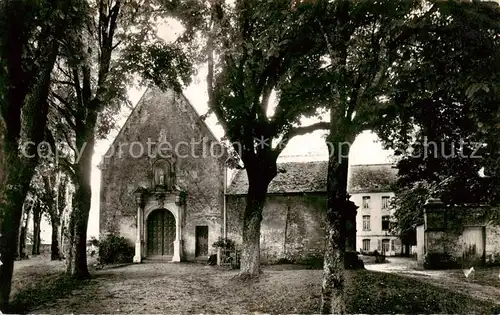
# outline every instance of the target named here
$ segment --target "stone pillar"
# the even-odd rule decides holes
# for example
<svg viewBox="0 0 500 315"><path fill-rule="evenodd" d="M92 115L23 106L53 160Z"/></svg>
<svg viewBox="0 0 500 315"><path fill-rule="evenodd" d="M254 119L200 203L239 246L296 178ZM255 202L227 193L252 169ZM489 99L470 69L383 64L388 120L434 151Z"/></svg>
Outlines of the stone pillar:
<svg viewBox="0 0 500 315"><path fill-rule="evenodd" d="M445 223L445 218L444 203L438 198L431 198L426 201L424 208L424 227L425 231L439 230L443 230L446 228Z"/></svg>
<svg viewBox="0 0 500 315"><path fill-rule="evenodd" d="M354 269L363 268L363 262L358 258L356 250L356 222L357 206L351 201L347 201L346 204L344 216L345 220L345 243L344 266L347 269Z"/></svg>
<svg viewBox="0 0 500 315"><path fill-rule="evenodd" d="M174 254L172 258L172 262L180 262L181 260L180 253L181 249L181 245L180 234L181 233L180 226L181 218L180 209L179 209L177 218L176 223L176 238L174 242Z"/></svg>
<svg viewBox="0 0 500 315"><path fill-rule="evenodd" d="M143 230L142 218L144 203L145 195L147 191L144 187L139 186L134 193L137 210L136 221L136 232L135 253L133 259L133 263L142 263L142 228Z"/></svg>
<svg viewBox="0 0 500 315"><path fill-rule="evenodd" d="M439 199L435 198L429 198L424 205L424 241L423 248L424 268L434 268L442 264L442 258L447 253L446 242L447 233L446 232L446 219L445 217L446 213L443 202ZM428 254L432 254L432 258L425 264L425 256Z"/></svg>
<svg viewBox="0 0 500 315"><path fill-rule="evenodd" d="M135 250L135 254L133 260L134 263L141 263L142 259L142 210L140 206L141 205L137 206L137 222L136 237Z"/></svg>
<svg viewBox="0 0 500 315"><path fill-rule="evenodd" d="M182 239L181 235L182 231L181 226L183 218L183 204L182 200L180 196L178 196L175 203L177 207L176 228L176 238L174 242L174 254L172 258L172 262L180 262L181 260L182 244Z"/></svg>
<svg viewBox="0 0 500 315"><path fill-rule="evenodd" d="M348 201L347 204L345 216L346 226L346 237L345 252L356 252L356 220L357 210L359 207L355 205L353 201Z"/></svg>

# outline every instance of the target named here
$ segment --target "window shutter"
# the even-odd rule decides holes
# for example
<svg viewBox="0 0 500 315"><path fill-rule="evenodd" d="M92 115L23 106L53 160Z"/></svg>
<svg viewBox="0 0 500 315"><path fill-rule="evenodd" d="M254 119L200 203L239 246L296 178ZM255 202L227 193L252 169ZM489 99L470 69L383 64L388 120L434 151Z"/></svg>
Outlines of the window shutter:
<svg viewBox="0 0 500 315"><path fill-rule="evenodd" d="M380 252L382 248L381 249L382 245L382 242L379 238L377 245L377 250Z"/></svg>

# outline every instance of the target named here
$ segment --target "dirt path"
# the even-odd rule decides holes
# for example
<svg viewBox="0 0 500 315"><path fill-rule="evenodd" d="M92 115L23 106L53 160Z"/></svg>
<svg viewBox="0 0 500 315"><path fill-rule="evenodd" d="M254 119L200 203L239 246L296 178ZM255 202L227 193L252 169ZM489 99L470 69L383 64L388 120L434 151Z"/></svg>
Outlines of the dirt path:
<svg viewBox="0 0 500 315"><path fill-rule="evenodd" d="M267 270L258 283L241 283L234 279L239 271L232 271L196 264L148 263L139 265L131 265L119 268L96 271L90 284L85 286L80 290L73 291L70 296L55 301L38 309L33 309L29 313L48 314L91 313L111 313L160 314L211 313L224 314L233 313L238 314L258 312L265 305L281 300L291 313L300 313L317 307L319 296L319 284L321 280L321 273L313 270L301 270L299 274L293 274L294 278L290 287L290 277L284 279L280 271ZM311 295L308 291L313 286L318 294L312 297L312 301L298 302L296 306L302 308L294 310L294 306L290 306L289 290L304 290L304 295ZM287 283L279 284L281 278ZM273 288L270 293L266 288Z"/></svg>
<svg viewBox="0 0 500 315"><path fill-rule="evenodd" d="M498 269L482 269L475 272L479 275L474 275L468 278L466 278L461 270L421 270L417 269L416 263L413 259L397 258L389 258L389 263L381 264L371 264L364 266L369 270L396 274L412 278L416 278L459 293L463 293L467 294L471 297L495 303L500 305L500 279L498 276Z"/></svg>
<svg viewBox="0 0 500 315"><path fill-rule="evenodd" d="M15 275L19 282L25 282L19 287L33 286L37 290L30 293L48 297L39 300L39 304L27 301L29 314L169 314L173 313L178 314L289 314L318 313L320 303L322 270L310 270L298 265L287 265L265 266L263 274L256 280L242 282L235 277L239 271L228 270L191 263L182 263L178 264L161 262L124 266L117 268L94 271L92 281L74 286L72 282L54 282L62 285L52 287L30 284L33 274L30 270L35 270L42 278L43 268L50 277L55 270L62 270L58 263L50 262L17 269ZM352 313L498 313L492 304L482 300L490 300L491 296L483 296L481 301L477 295L470 294L473 298L447 290L450 282L438 284L444 289L419 281L408 281L405 277L418 277L407 273L402 277L367 271L346 272L347 291L349 296L348 307ZM460 290L459 284L455 284L455 290Z"/></svg>

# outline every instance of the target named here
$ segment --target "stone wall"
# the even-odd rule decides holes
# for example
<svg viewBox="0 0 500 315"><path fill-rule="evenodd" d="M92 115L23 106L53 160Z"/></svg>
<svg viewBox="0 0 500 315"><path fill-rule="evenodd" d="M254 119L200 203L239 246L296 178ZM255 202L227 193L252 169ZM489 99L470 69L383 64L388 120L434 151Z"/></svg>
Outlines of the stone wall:
<svg viewBox="0 0 500 315"><path fill-rule="evenodd" d="M467 267L471 265L479 265L500 262L500 227L492 223L489 215L494 209L478 205L446 206L438 199L432 199L427 202L424 217L425 225L417 227L417 242L418 254L417 259L420 264L429 264L430 256L435 262L439 264L439 256L455 265L461 265Z"/></svg>
<svg viewBox="0 0 500 315"><path fill-rule="evenodd" d="M485 257L486 263L500 264L500 226L496 225L487 225L485 229L486 235L485 253Z"/></svg>
<svg viewBox="0 0 500 315"><path fill-rule="evenodd" d="M272 194L267 196L266 202L263 212L263 220L261 226L261 259L263 263L273 263L285 259L296 262L303 262L323 256L325 243L326 219L326 197L323 193L285 194ZM245 205L245 196L227 196L228 238L235 240L237 244L241 244L243 213Z"/></svg>
<svg viewBox="0 0 500 315"><path fill-rule="evenodd" d="M416 243L417 241L416 248L417 260L418 264L423 265L424 261L424 256L425 252L424 247L425 242L425 238L424 233L425 235L425 229L423 224L416 227Z"/></svg>
<svg viewBox="0 0 500 315"><path fill-rule="evenodd" d="M101 234L110 232L120 234L134 243L136 235L136 207L132 193L138 186L151 187L153 179L152 165L155 160L154 153L157 152L153 143L160 143L166 140L169 146L162 146L164 155L168 155L174 170L174 185L187 193L186 210L183 225L184 257L190 259L194 257L195 245L194 234L196 225L209 225L209 242L215 242L222 232L223 190L223 151L215 138L183 95L170 91L164 92L152 87L143 96L113 143L101 164L100 229ZM132 141L140 144L131 145Z"/></svg>

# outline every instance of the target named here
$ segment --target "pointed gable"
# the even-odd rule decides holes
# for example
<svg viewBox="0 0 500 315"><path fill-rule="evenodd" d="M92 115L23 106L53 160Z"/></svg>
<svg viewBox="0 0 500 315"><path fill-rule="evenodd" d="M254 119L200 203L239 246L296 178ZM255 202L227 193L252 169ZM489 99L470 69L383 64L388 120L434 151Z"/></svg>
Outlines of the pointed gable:
<svg viewBox="0 0 500 315"><path fill-rule="evenodd" d="M155 86L148 88L143 94L137 104L132 111L117 135L101 160L100 168L104 167L108 163L105 159L114 155L118 152L120 143L124 141L140 141L146 133L142 132L142 129L154 127L148 123L155 120L160 123L159 120L149 116L155 116L159 117L167 115L171 117L177 116L177 125L183 124L185 128L189 128L193 131L204 134L211 141L218 142L217 138L207 124L200 117L200 115L194 107L182 93L177 93L171 89L164 91ZM159 141L169 128L159 128L156 138L148 137L153 142ZM137 129L137 134L141 134L135 140L131 139L130 134L130 129ZM122 149L128 149L123 145ZM187 134L191 134L188 129Z"/></svg>

